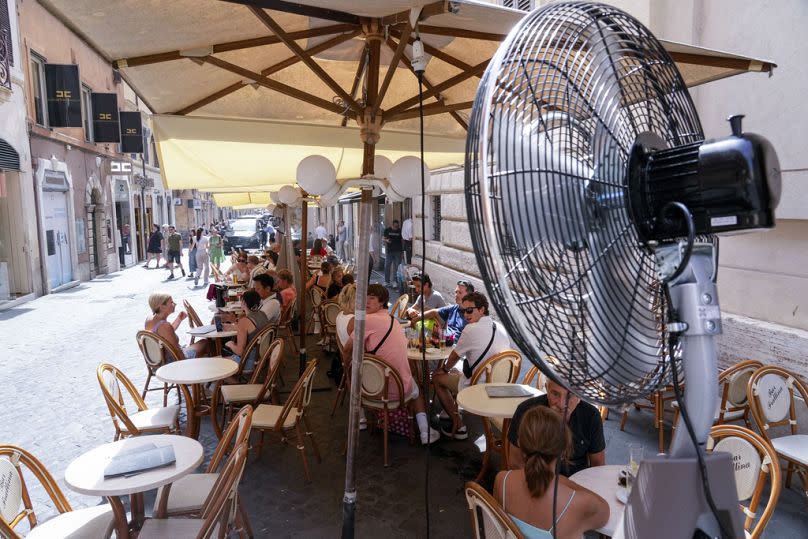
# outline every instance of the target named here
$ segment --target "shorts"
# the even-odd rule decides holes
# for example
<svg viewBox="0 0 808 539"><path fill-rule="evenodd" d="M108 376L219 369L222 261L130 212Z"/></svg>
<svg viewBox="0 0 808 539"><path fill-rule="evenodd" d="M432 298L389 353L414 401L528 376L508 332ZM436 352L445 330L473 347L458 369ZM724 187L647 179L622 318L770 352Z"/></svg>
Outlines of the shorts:
<svg viewBox="0 0 808 539"><path fill-rule="evenodd" d="M183 354L186 359L192 359L197 357L197 351L194 349L190 347L183 347L182 350Z"/></svg>
<svg viewBox="0 0 808 539"><path fill-rule="evenodd" d="M168 262L170 263L175 262L173 263L181 264L181 253L178 251L173 251L169 250L168 253Z"/></svg>

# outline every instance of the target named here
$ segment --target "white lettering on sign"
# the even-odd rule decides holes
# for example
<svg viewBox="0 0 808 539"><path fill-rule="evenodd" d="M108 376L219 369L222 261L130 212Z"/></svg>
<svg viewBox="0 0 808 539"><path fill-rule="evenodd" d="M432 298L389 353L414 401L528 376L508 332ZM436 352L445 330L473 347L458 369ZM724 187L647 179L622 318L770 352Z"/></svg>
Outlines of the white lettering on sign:
<svg viewBox="0 0 808 539"><path fill-rule="evenodd" d="M132 167L131 163L127 162L111 161L110 168L111 172L125 173L129 173L132 171Z"/></svg>

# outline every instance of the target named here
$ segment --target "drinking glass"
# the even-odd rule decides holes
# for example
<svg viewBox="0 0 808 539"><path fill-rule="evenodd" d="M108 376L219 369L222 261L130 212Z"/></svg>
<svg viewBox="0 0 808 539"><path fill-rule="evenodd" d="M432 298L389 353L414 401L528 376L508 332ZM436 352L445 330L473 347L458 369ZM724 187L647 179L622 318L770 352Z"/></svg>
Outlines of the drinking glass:
<svg viewBox="0 0 808 539"><path fill-rule="evenodd" d="M644 446L640 443L628 443L629 461L626 480L627 493L630 493L634 481L636 480L640 463L643 459L644 455Z"/></svg>

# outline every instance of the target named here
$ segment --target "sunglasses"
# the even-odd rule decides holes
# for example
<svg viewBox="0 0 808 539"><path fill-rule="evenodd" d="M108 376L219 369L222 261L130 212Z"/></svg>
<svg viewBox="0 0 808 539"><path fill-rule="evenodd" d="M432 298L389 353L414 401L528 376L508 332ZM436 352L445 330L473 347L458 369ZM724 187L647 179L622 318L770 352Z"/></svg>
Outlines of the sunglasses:
<svg viewBox="0 0 808 539"><path fill-rule="evenodd" d="M460 309L463 313L468 314L472 314L477 307L469 307L467 308L462 308Z"/></svg>
<svg viewBox="0 0 808 539"><path fill-rule="evenodd" d="M459 286L463 286L470 292L474 290L474 289L473 285L469 282L464 280L460 280L455 283Z"/></svg>

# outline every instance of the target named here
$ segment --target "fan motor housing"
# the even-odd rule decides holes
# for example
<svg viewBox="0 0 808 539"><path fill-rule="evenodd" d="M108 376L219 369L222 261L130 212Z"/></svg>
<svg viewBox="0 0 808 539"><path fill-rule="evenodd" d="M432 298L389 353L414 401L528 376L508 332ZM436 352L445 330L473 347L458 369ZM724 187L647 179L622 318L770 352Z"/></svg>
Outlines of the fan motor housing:
<svg viewBox="0 0 808 539"><path fill-rule="evenodd" d="M681 215L662 215L663 208L670 202L679 202L687 206L693 218L696 235L716 234L774 227L775 221L774 211L779 201L781 186L779 161L771 143L760 135L740 133L740 122L732 118L734 135L724 138L666 148L660 138L648 134L638 137L631 152L627 172L631 213L640 238L644 241L666 241L688 235L687 223Z"/></svg>

